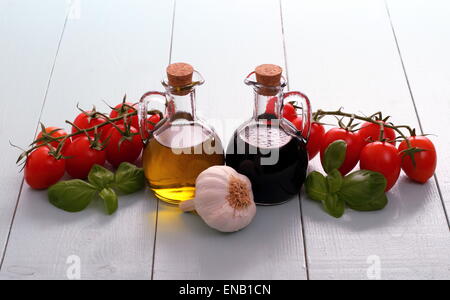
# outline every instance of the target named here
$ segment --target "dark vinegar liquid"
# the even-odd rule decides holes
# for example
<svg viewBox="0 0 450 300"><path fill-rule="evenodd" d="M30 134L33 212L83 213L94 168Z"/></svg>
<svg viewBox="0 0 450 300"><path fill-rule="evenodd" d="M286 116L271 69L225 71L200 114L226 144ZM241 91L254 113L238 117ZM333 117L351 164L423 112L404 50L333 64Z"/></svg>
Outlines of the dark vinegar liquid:
<svg viewBox="0 0 450 300"><path fill-rule="evenodd" d="M306 147L306 142L301 138L289 135L278 128L266 126L256 125L251 127L247 127L240 131L235 133L227 149L226 164L242 174L247 176L251 181L255 202L261 205L274 205L283 203L290 199L293 195L298 195L306 178L308 159Z"/></svg>

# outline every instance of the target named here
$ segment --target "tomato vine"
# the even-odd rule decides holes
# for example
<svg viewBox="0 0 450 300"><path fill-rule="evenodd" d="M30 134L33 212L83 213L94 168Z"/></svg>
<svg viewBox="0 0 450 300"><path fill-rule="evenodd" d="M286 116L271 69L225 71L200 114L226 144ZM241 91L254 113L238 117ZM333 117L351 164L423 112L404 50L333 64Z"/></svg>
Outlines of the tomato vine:
<svg viewBox="0 0 450 300"><path fill-rule="evenodd" d="M108 142L109 138L103 141L100 140L100 129L106 126L112 126L122 135L122 139L125 140L132 139L134 135L138 135L140 133L133 133L130 129L132 123L128 121L131 117L139 115L137 109L133 106L126 103L126 94L123 99L121 110L118 117L110 117L104 113L97 111L95 105L91 111L82 110L77 104L77 107L81 112L87 116L89 121L100 117L105 120L103 123L87 128L82 129L73 122L67 120L64 122L76 129L73 132L64 136L52 136L53 133L63 129L58 128L50 132L46 132L44 124L40 124L42 132L43 132L42 137L38 138L32 142L27 150L22 149L12 144L11 145L22 150L22 152L17 160L17 163L24 163L29 155L38 148L47 147L50 149L49 154L57 159L61 159L65 158L62 152L64 145L67 140L80 135L83 134L87 136L93 149L104 149ZM153 110L146 113L153 115L158 114L161 120L163 117L161 111ZM122 122L125 126L124 130L117 126L117 122ZM153 122L146 120L151 126L156 126ZM94 132L93 137L90 133Z"/></svg>

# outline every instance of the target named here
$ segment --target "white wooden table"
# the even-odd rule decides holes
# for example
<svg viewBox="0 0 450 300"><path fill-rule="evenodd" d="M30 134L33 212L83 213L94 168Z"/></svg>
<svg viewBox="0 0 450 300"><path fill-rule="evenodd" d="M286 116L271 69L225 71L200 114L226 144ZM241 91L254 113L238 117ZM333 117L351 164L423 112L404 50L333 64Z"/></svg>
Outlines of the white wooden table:
<svg viewBox="0 0 450 300"><path fill-rule="evenodd" d="M327 0L176 0L145 1L133 0L0 0L0 136L2 144L0 159L0 279L65 279L72 254L80 257L81 279L450 279L450 146L450 3L445 0L345 0L341 1ZM208 84L198 89L198 107L205 118L215 125L226 144L236 126L252 115L251 91L241 81L259 63L281 64L287 71L290 89L303 91L312 99L314 108L335 109L342 106L349 111L372 113L380 110L392 116L394 122L410 124L427 133L433 133L439 158L436 176L425 185L414 184L403 175L388 195L391 203L381 212L364 213L348 210L342 219L331 218L305 196L278 207L260 207L253 223L243 231L233 234L221 234L210 229L195 215L181 213L177 208L158 203L148 191L122 198L116 215L107 217L97 205L77 214L67 214L48 204L46 193L32 190L25 184L15 164L18 152L8 145L9 140L24 146L32 141L40 120L48 125L63 126L64 119L74 119L76 102L87 109L92 103L105 110L104 100L115 105L125 93L134 101L147 90L161 89L159 82L169 61L191 62L206 78ZM313 160L310 169L320 169L320 162Z"/></svg>

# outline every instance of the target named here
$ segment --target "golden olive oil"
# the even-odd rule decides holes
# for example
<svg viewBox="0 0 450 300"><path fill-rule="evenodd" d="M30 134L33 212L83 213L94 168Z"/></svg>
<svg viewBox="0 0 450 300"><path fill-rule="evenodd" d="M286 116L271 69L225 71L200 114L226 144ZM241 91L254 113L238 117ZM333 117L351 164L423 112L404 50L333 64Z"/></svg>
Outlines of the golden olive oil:
<svg viewBox="0 0 450 300"><path fill-rule="evenodd" d="M201 125L195 124L194 125L172 126L166 128L150 139L144 151L143 161L145 174L151 188L159 199L172 204L177 204L195 197L195 181L200 173L211 166L224 164L224 158L223 149L220 140L212 133L205 130Z"/></svg>

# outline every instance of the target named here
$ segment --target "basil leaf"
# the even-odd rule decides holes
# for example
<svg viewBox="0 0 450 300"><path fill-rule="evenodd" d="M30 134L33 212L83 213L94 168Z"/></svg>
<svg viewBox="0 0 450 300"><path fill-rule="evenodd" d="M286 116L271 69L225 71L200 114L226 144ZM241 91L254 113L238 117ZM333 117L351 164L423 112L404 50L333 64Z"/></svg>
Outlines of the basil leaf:
<svg viewBox="0 0 450 300"><path fill-rule="evenodd" d="M340 172L336 169L333 169L326 178L327 182L328 190L330 193L335 193L339 191L342 185L343 179L343 178Z"/></svg>
<svg viewBox="0 0 450 300"><path fill-rule="evenodd" d="M328 193L327 183L325 177L320 173L316 171L312 171L308 176L305 183L305 190L307 194L312 200L321 202L325 200Z"/></svg>
<svg viewBox="0 0 450 300"><path fill-rule="evenodd" d="M324 159L322 165L324 170L328 175L332 170L336 169L339 169L342 165L345 159L346 154L347 146L346 142L342 140L336 140L327 147L324 154Z"/></svg>
<svg viewBox="0 0 450 300"><path fill-rule="evenodd" d="M350 208L354 210L361 211L375 211L383 209L388 203L388 199L386 195L384 193L379 197L375 199L374 199L370 202L365 204L355 205L349 205Z"/></svg>
<svg viewBox="0 0 450 300"><path fill-rule="evenodd" d="M341 218L345 211L345 201L339 198L340 197L336 194L331 194L331 193L327 195L326 200L322 201L325 211L332 216L336 218Z"/></svg>
<svg viewBox="0 0 450 300"><path fill-rule="evenodd" d="M49 202L56 207L68 212L78 212L83 210L89 205L96 195L97 191L96 187L82 180L76 179L77 180L63 181L58 183L54 185L49 188L48 193Z"/></svg>
<svg viewBox="0 0 450 300"><path fill-rule="evenodd" d="M350 207L361 208L370 208L370 205L375 205L374 207L379 207L380 205L376 205L378 202L383 203L382 194L383 196L386 185L386 178L380 173L367 170L359 170L347 175L344 179L340 190L338 193L339 197L344 200Z"/></svg>
<svg viewBox="0 0 450 300"><path fill-rule="evenodd" d="M114 190L110 188L104 188L99 194L100 198L102 198L104 202L104 204L106 211L109 215L111 215L117 211L118 207L118 197Z"/></svg>
<svg viewBox="0 0 450 300"><path fill-rule="evenodd" d="M129 194L134 193L144 188L145 184L145 178L143 169L128 163L122 163L119 167L116 172L115 177L114 187L121 193L125 194Z"/></svg>
<svg viewBox="0 0 450 300"><path fill-rule="evenodd" d="M107 169L99 165L94 165L91 170L88 176L88 179L91 184L95 186L100 190L110 186L114 181L114 173Z"/></svg>

